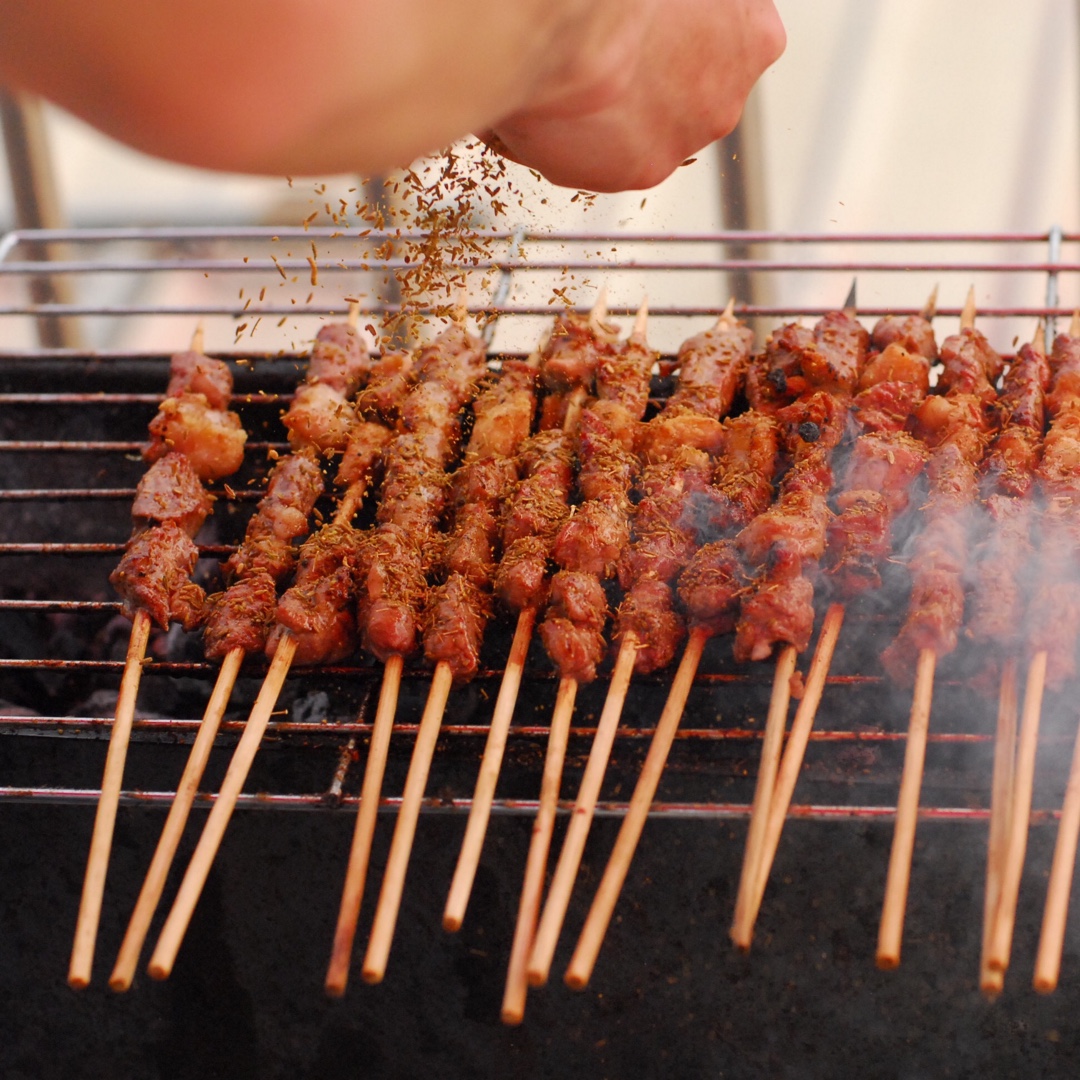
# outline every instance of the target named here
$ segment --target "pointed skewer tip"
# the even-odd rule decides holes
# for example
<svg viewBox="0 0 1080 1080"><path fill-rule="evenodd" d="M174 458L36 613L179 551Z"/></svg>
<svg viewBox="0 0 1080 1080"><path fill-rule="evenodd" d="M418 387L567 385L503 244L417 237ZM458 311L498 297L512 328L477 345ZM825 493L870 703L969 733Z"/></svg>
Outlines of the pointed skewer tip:
<svg viewBox="0 0 1080 1080"><path fill-rule="evenodd" d="M1045 355L1047 342L1046 335L1046 325L1045 321L1040 319L1037 324L1031 343L1036 352Z"/></svg>
<svg viewBox="0 0 1080 1080"><path fill-rule="evenodd" d="M939 286L935 284L921 312L922 317L928 321L932 321L936 315L938 298Z"/></svg>
<svg viewBox="0 0 1080 1080"><path fill-rule="evenodd" d="M734 314L735 302L735 298L731 297L723 311L718 318L714 328L721 330L725 330L732 329L739 324Z"/></svg>
<svg viewBox="0 0 1080 1080"><path fill-rule="evenodd" d="M960 325L961 329L970 329L974 328L977 307L976 305L975 290L974 286L970 286L960 317Z"/></svg>
<svg viewBox="0 0 1080 1080"><path fill-rule="evenodd" d="M857 309L857 278L853 278L849 292L843 304L843 312L850 317L854 317Z"/></svg>
<svg viewBox="0 0 1080 1080"><path fill-rule="evenodd" d="M594 334L609 341L615 341L618 337L618 329L607 322L609 312L608 305L608 292L606 283L600 289L588 316L588 325Z"/></svg>

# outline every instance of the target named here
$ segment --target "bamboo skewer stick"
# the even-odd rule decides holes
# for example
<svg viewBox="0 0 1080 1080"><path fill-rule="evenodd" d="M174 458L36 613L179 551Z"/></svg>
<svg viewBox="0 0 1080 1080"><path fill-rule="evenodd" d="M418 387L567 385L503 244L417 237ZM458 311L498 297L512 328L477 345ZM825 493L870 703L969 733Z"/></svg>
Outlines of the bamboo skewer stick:
<svg viewBox="0 0 1080 1080"><path fill-rule="evenodd" d="M1050 873L1033 981L1034 989L1041 993L1050 993L1057 987L1060 970L1071 888L1080 833L1080 729L1078 729L1058 830Z"/></svg>
<svg viewBox="0 0 1080 1080"><path fill-rule="evenodd" d="M1014 783L1018 710L1017 687L1017 664L1015 658L1009 658L1003 667L1000 685L998 714L995 737L995 751L992 778L991 811L988 842L986 883L984 893L984 919L980 965L980 988L986 996L995 997L1003 989L1003 973L992 968L988 962L997 909L1001 892L1001 879L1006 853Z"/></svg>
<svg viewBox="0 0 1080 1080"><path fill-rule="evenodd" d="M404 661L401 656L392 656L385 662L381 691L368 752L354 833L349 855L339 914L325 984L326 993L332 997L341 997L346 989L358 919L363 897L384 773L396 710Z"/></svg>
<svg viewBox="0 0 1080 1080"><path fill-rule="evenodd" d="M630 866L689 695L709 633L696 628L690 635L630 802L602 879L595 895L565 977L565 983L573 989L583 989L588 983L613 912Z"/></svg>
<svg viewBox="0 0 1080 1080"><path fill-rule="evenodd" d="M752 807L731 933L732 941L741 949L749 948L749 936L745 929L752 887L757 876L768 812L771 806L782 746L791 691L791 679L795 669L797 653L793 645L784 647L777 659L769 708L764 733L756 787Z"/></svg>
<svg viewBox="0 0 1080 1080"><path fill-rule="evenodd" d="M464 836L442 919L443 929L453 932L461 928L479 861L512 718L515 710L525 663L536 618L536 608L526 608L520 612L491 721Z"/></svg>
<svg viewBox="0 0 1080 1080"><path fill-rule="evenodd" d="M242 736L235 750L227 772L183 879L178 893L150 960L149 972L154 979L166 979L171 972L178 951L222 839L239 795L272 713L296 649L296 639L291 635L283 635L280 641Z"/></svg>
<svg viewBox="0 0 1080 1080"><path fill-rule="evenodd" d="M527 965L527 977L530 985L539 986L546 982L584 848L632 673L637 643L636 635L631 631L624 635L611 677L609 692L599 720L580 787Z"/></svg>
<svg viewBox="0 0 1080 1080"><path fill-rule="evenodd" d="M1008 830L1008 840L1001 881L1001 891L995 915L995 920L987 962L992 969L1004 972L1008 965L1029 825L1041 708L1046 673L1047 653L1041 650L1032 658L1028 671L1017 751L1015 777Z"/></svg>
<svg viewBox="0 0 1080 1080"><path fill-rule="evenodd" d="M134 617L106 760L100 796L97 807L80 904L68 977L68 984L75 989L85 988L90 982L92 965L125 761L132 727L143 662L151 628L150 616L142 609Z"/></svg>
<svg viewBox="0 0 1080 1080"><path fill-rule="evenodd" d="M844 606L833 603L826 613L805 683L804 695L797 708L777 774L762 841L762 849L757 859L757 870L746 907L743 922L733 927L733 938L740 949L750 949L754 925L760 908L787 814L795 788L845 614Z"/></svg>
<svg viewBox="0 0 1080 1080"><path fill-rule="evenodd" d="M110 989L124 992L130 988L141 951L183 832L244 656L243 650L232 650L224 659L203 719L194 742L149 868L130 920L109 981Z"/></svg>
<svg viewBox="0 0 1080 1080"><path fill-rule="evenodd" d="M511 951L501 1012L503 1024L518 1025L523 1019L528 986L526 967L540 911L547 862L553 833L566 748L578 685L573 679L561 679L552 718L542 778L538 812L533 826Z"/></svg>
<svg viewBox="0 0 1080 1080"><path fill-rule="evenodd" d="M937 657L933 650L923 649L918 656L915 686L908 730L907 742L897 805L895 828L888 869L876 956L877 967L892 970L899 965L904 920L918 812L918 804L924 765Z"/></svg>
<svg viewBox="0 0 1080 1080"><path fill-rule="evenodd" d="M384 976L397 918L414 835L433 754L452 681L449 665L436 665L431 687L414 746L369 941L361 975L367 983L379 983Z"/></svg>

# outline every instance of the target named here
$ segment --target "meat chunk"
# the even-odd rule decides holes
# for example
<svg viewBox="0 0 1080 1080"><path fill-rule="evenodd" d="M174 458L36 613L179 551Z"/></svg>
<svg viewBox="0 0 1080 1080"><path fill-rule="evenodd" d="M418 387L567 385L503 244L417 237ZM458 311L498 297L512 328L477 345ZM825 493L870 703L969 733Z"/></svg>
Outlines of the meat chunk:
<svg viewBox="0 0 1080 1080"><path fill-rule="evenodd" d="M132 516L138 529L156 522L174 520L186 534L192 537L196 535L212 509L214 499L204 488L189 459L183 454L174 451L166 454L151 465L139 481L132 509Z"/></svg>
<svg viewBox="0 0 1080 1080"><path fill-rule="evenodd" d="M362 336L356 328L345 323L334 323L321 327L314 343L308 367L307 382L330 387L345 397L352 397L367 379L372 363Z"/></svg>
<svg viewBox="0 0 1080 1080"><path fill-rule="evenodd" d="M352 427L356 421L355 408L342 392L330 383L308 383L297 388L291 406L282 418L291 445L295 447L313 446L322 454L345 451Z"/></svg>
<svg viewBox="0 0 1080 1080"><path fill-rule="evenodd" d="M432 590L427 606L424 639L424 652L430 662L447 664L455 681L462 682L471 679L478 669L483 632L490 614L489 601L485 594L461 574L451 573L444 584Z"/></svg>
<svg viewBox="0 0 1080 1080"><path fill-rule="evenodd" d="M800 653L808 647L813 631L813 583L803 572L802 561L797 554L780 549L774 553L764 575L742 599L740 617L735 631L734 656L739 663L764 660L771 656L774 645L780 642L794 646Z"/></svg>
<svg viewBox="0 0 1080 1080"><path fill-rule="evenodd" d="M237 471L243 460L246 435L235 413L212 408L202 393L185 393L164 400L149 426L152 442L144 451L144 459L153 462L173 451L186 455L196 474L204 481L220 479Z"/></svg>
<svg viewBox="0 0 1080 1080"><path fill-rule="evenodd" d="M222 658L235 649L240 649L246 654L263 652L274 623L278 602L275 579L267 572L257 569L237 581L225 592L208 598L208 614L204 629L204 649L208 659Z"/></svg>
<svg viewBox="0 0 1080 1080"><path fill-rule="evenodd" d="M678 353L679 382L664 408L664 415L668 417L688 414L717 419L727 416L746 376L754 341L753 332L742 325L730 325L725 319L724 323L684 341Z"/></svg>
<svg viewBox="0 0 1080 1080"><path fill-rule="evenodd" d="M230 370L225 363L195 351L187 351L172 355L170 365L170 380L166 392L166 398L180 397L185 394L202 394L211 409L224 410L228 408L232 396L233 380Z"/></svg>
<svg viewBox="0 0 1080 1080"><path fill-rule="evenodd" d="M132 620L139 609L145 610L155 623L165 630L173 620L189 631L198 627L205 616L205 592L190 579L198 559L198 550L192 540L176 520L166 520L135 534L128 543L124 554L109 580L123 601L123 613Z"/></svg>
<svg viewBox="0 0 1080 1080"><path fill-rule="evenodd" d="M642 675L667 667L673 660L679 645L685 636L685 624L675 608L671 585L646 577L635 583L624 599L617 612L616 639L621 640L627 633L634 633L637 644L634 656L634 670Z"/></svg>
<svg viewBox="0 0 1080 1080"><path fill-rule="evenodd" d="M734 629L738 618L740 599L749 585L749 580L741 554L732 540L724 539L706 545L699 549L679 577L678 594L689 615L691 626L704 628L711 634L725 634Z"/></svg>

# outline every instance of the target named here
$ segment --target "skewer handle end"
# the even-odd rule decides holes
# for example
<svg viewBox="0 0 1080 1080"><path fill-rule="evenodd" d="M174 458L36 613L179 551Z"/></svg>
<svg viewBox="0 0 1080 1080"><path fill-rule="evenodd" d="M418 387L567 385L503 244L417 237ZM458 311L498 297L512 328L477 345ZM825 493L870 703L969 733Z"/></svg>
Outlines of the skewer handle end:
<svg viewBox="0 0 1080 1080"><path fill-rule="evenodd" d="M879 950L875 958L875 962L878 969L884 971L889 971L897 969L900 964L900 957L898 952Z"/></svg>
<svg viewBox="0 0 1080 1080"><path fill-rule="evenodd" d="M733 926L729 935L734 946L738 952L745 955L751 951L752 939L752 932L748 934L742 932L737 928Z"/></svg>

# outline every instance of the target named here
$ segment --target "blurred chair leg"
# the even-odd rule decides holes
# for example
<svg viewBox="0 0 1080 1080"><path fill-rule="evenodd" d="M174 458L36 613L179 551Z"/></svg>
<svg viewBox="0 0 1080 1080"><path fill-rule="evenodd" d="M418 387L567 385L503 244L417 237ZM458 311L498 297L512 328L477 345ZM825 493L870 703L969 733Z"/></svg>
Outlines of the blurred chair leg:
<svg viewBox="0 0 1080 1080"><path fill-rule="evenodd" d="M21 230L63 229L41 103L36 97L0 90L0 119L16 216L16 227ZM81 343L80 329L74 318L43 314L37 317L38 338L43 347L79 349ZM30 275L31 298L34 304L70 303L72 298L71 283L62 275L43 273ZM26 244L31 258L46 263L64 257L63 245L56 243Z"/></svg>

